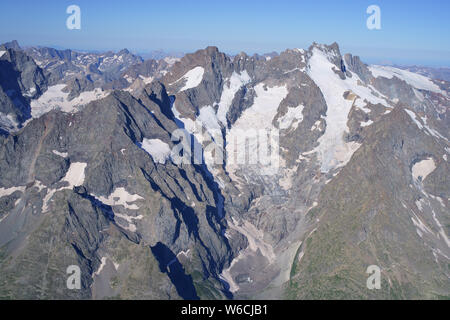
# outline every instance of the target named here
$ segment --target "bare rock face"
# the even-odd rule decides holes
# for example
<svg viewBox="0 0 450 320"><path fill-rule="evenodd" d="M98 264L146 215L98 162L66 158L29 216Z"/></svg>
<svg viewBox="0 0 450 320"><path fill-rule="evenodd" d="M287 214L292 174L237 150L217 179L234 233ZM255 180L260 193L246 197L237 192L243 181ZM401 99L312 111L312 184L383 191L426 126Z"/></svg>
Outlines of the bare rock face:
<svg viewBox="0 0 450 320"><path fill-rule="evenodd" d="M42 69L39 68L32 59L21 51L9 48L2 51L0 59L0 129L7 131L15 128L30 117L31 112L29 103L31 99L39 97L47 88L47 80Z"/></svg>
<svg viewBox="0 0 450 320"><path fill-rule="evenodd" d="M139 60L126 50L116 53L90 54L44 49L28 49L31 59L19 49L8 49L0 59L0 97L3 133L0 137L0 270L0 297L10 298L147 299L213 299L236 298L346 299L374 298L391 299L440 298L450 296L448 261L450 257L448 199L448 140L449 84L395 68L366 65L352 54L341 55L339 45L314 44L307 50L295 49L264 56L240 54L230 57L212 46L175 60ZM264 142L252 140L249 132L263 132L277 137L269 152L276 155L268 164L249 160L258 153ZM173 136L179 129L200 152L187 163L178 163L172 151L184 141ZM66 268L71 265L81 267L81 291L68 290ZM381 268L381 290L369 290L366 284L370 264ZM24 106L40 108L30 121L8 92L14 85ZM217 163L206 160L210 150L224 158ZM231 159L239 149L244 152L243 163ZM15 114L23 125L11 126L10 113ZM68 72L76 72L76 77L68 77ZM34 86L36 93L26 95ZM61 67L52 67L57 60Z"/></svg>
<svg viewBox="0 0 450 320"><path fill-rule="evenodd" d="M93 82L88 78L77 78L70 80L67 85L64 89L65 91L69 92L68 99L71 100L79 96L82 92L86 91L90 91L94 90L95 86Z"/></svg>
<svg viewBox="0 0 450 320"><path fill-rule="evenodd" d="M25 50L25 53L34 59L39 66L48 71L52 85L61 82L65 82L71 79L75 76L82 78L87 77L92 81L102 85L114 80L118 80L123 72L128 68L136 64L144 62L142 58L131 53L126 48L118 52L94 53L89 53L79 52L67 49L65 50L60 50L44 47L36 48L32 47Z"/></svg>
<svg viewBox="0 0 450 320"><path fill-rule="evenodd" d="M345 64L348 66L348 70L352 72L356 73L363 82L367 82L371 79L372 75L366 65L362 62L358 56L353 56L350 54L345 54L344 57Z"/></svg>
<svg viewBox="0 0 450 320"><path fill-rule="evenodd" d="M268 176L248 166L232 168L227 165L210 169L224 191L229 238L236 248L242 245L240 236L244 235L249 244L223 273L236 297L283 297L297 298L320 297L375 297L374 293L364 293L365 281L361 280L360 287L352 293L349 289L343 295L331 282L318 290L323 296L317 295L314 286L298 286L296 278L311 280L310 269L297 269L298 261L306 260L305 242L314 234L321 234L321 227L331 218L320 217L319 209L335 217L335 213L329 208L321 209L321 202L342 201L349 204L348 210L360 200L352 195L366 172L376 172L375 168L353 170L349 168L355 156L387 134L380 131L373 132L377 124L385 121L405 123L404 132L412 118L395 116L403 110L403 116L411 114L418 123L417 130L425 130L424 136L440 144L448 142L443 134L446 130L442 126L445 122L449 102L445 92L438 89L426 90L405 75L380 76L352 55L341 56L338 46L313 44L308 50L288 50L270 59L261 59L240 54L231 59L224 58L212 47L182 59L165 79L169 84L169 92L174 95L174 113L187 127L194 121L207 132L219 128L226 143L230 132L245 119L248 128L256 128L260 125L245 116L258 106L258 97L264 96L264 91L277 95L276 88L286 88L268 122L271 127L279 130L279 141L282 164L276 174ZM350 192L344 196L336 193L326 196L333 181L337 181L343 174L356 183L352 188L337 187ZM408 286L399 288L401 295L377 295L384 298L409 297L432 294L418 284L418 278L410 281L416 283L415 293L407 294ZM350 255L344 264L359 258L359 266L373 263L367 252L359 257L346 247ZM386 178L394 185L399 184L409 188L410 183L399 177L406 172L398 172L395 176L387 174ZM370 190L363 190L371 200L370 216L379 210L377 196ZM429 152L423 151L409 157L406 167L425 159ZM447 107L436 108L430 104L430 97L438 97ZM240 80L234 88L232 99L225 99L232 85L233 75ZM368 227L364 223L356 237L363 239ZM415 236L414 221L405 219L410 226L409 233ZM437 159L447 152L442 148L433 152ZM359 279L365 279L365 268L358 270ZM226 113L224 122L220 111L226 102ZM347 224L343 223L338 234L345 233ZM402 142L385 141L385 145L395 145ZM310 255L321 257L320 252L310 251ZM434 207L438 202L430 204L435 212L443 209ZM378 246L386 247L385 240L379 241ZM438 289L443 296L448 287ZM438 273L444 278L445 270L441 269ZM210 66L224 66L218 71ZM197 132L193 132L197 139L203 141ZM409 132L408 136L417 137L417 133ZM382 154L391 155L391 151L384 150ZM391 158L384 162L393 166ZM435 128L425 126L425 120ZM426 245L422 243L420 248L427 250ZM324 272L338 272L325 268ZM446 252L439 259L446 259ZM319 272L318 279L325 275ZM360 212L355 207L352 212ZM391 200L399 198L397 194Z"/></svg>
<svg viewBox="0 0 450 320"><path fill-rule="evenodd" d="M299 248L294 264L294 272L286 288L287 297L298 299L356 298L393 299L439 298L448 295L448 270L445 264L448 248L447 232L444 226L449 217L443 199L447 197L446 187L427 189L426 182L439 172L448 171L448 163L438 158L445 152L440 144L417 127L401 106L372 126L361 147L333 181L325 186L319 197L319 205L308 213L309 218L323 221ZM368 290L364 273L369 265L377 265L383 270L380 290ZM425 159L430 159L436 167L423 181L414 177L414 167ZM420 262L415 258L421 256Z"/></svg>
<svg viewBox="0 0 450 320"><path fill-rule="evenodd" d="M55 264L79 265L83 275L83 298L117 296L126 297L134 287L127 287L133 263L128 257L129 250L136 252L136 259L142 262L139 281L152 284L139 292L148 298L162 298L169 297L198 298L195 287L205 287L202 292L207 296L219 298L226 292L218 277L222 266L230 257L228 241L220 234L224 225L218 206L219 197L202 167L177 167L168 161L163 165L140 147L145 139L156 139L168 145L172 144L169 133L177 128L170 112L170 102L163 85L155 83L147 88L141 99L137 100L126 92L115 92L105 99L93 102L80 112L73 114L51 112L33 121L17 134L11 135L2 141L2 188L19 187L23 195L17 206L3 217L1 246L7 255L17 254L19 258L13 263L2 263L2 272L10 272L11 280L1 285L13 297L18 297L21 289L13 287L15 279L26 275L16 273L14 267L22 263L22 259L28 259L26 253L40 241L41 251L55 243L66 248L57 251L51 258ZM68 290L64 290L64 269L60 269L57 274L50 274L37 262L27 264L31 284L37 273L49 282L44 298L72 296ZM117 268L108 269L107 277L116 279L113 285L101 283L97 293L97 281L105 281L101 272L105 261L112 261ZM116 252L109 242L120 243L124 253ZM30 232L32 238L15 237L21 230ZM41 235L46 229L61 230L54 234ZM16 221L17 215L32 216L28 219ZM41 294L30 289L26 297ZM179 259L190 262L184 267L180 264ZM171 280L177 291L171 293ZM145 259L143 255L153 255L152 259ZM185 286L191 294L186 296ZM193 278L190 274L203 276ZM174 257L167 261L168 254ZM144 271L153 270L150 275Z"/></svg>

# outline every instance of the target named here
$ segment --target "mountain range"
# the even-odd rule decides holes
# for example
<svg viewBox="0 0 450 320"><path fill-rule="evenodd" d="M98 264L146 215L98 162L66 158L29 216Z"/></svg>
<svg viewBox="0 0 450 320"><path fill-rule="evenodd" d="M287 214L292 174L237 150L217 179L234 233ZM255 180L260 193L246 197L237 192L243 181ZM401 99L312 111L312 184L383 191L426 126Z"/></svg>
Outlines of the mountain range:
<svg viewBox="0 0 450 320"><path fill-rule="evenodd" d="M327 45L314 43L307 49L289 49L279 54L229 56L213 46L182 56L146 60L124 49L119 52L89 53L40 47L22 49L15 41L0 46L0 276L0 299L449 299L450 290L449 131L450 83L426 73L389 66L368 65L352 54L342 54L337 43ZM277 155L275 167L249 161L263 145L264 139L240 136L249 132L276 133L276 144L269 150ZM73 291L66 286L67 266L78 265L81 271L81 288ZM368 289L368 267L375 265L381 269L381 289ZM172 151L187 141L200 152L176 154ZM224 161L212 162L206 159L224 153ZM247 150L243 159L233 158L238 150ZM201 161L176 161L179 155Z"/></svg>

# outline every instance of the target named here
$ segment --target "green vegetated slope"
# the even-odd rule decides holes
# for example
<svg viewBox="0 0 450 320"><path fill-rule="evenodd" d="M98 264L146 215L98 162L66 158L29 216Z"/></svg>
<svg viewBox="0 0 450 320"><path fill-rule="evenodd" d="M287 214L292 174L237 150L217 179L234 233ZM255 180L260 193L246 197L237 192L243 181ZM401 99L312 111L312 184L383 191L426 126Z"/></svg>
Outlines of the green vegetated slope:
<svg viewBox="0 0 450 320"><path fill-rule="evenodd" d="M302 244L292 267L291 278L285 289L285 297L291 299L432 299L449 298L450 284L448 276L450 267L446 260L434 255L432 248L437 246L442 239L437 226L429 225L435 235L435 243L423 239L418 233L411 219L412 213L418 210L413 202L431 190L437 196L448 198L449 177L440 173L449 171L447 163L438 159L442 146L436 143L428 136L418 130L401 108L396 108L391 117L387 117L374 126L372 131L347 166L343 168L339 175L324 188L319 199L319 205L308 213L311 219L321 219L318 228ZM423 183L419 181L414 183L411 173L411 164L425 155L430 156L437 162L437 167ZM381 290L369 290L366 285L367 277L366 270L369 265L378 265L381 269ZM445 207L437 205L433 208L444 226L447 235L449 230L449 217ZM428 186L429 181L436 181L433 189Z"/></svg>

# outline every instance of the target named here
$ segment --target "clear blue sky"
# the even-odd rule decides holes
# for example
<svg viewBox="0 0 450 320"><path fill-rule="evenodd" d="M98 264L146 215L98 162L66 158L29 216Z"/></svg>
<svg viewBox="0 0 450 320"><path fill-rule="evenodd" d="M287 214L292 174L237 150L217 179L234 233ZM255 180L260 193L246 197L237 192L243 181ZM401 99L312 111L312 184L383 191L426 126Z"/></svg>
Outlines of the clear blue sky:
<svg viewBox="0 0 450 320"><path fill-rule="evenodd" d="M99 0L2 0L0 7L0 42L17 39L22 46L39 45L89 50L121 49L125 47L133 51L142 53L157 49L172 51L191 52L209 45L216 45L221 50L228 53L246 52L250 54L282 50L295 47L306 48L314 41L321 43L339 42L342 52L351 52L361 56L368 62L390 61L395 63L437 65L450 66L450 1L446 0L369 0L315 0L311 1L293 0L260 1L246 0L157 0L128 0L124 1L112 0L107 1ZM65 23L68 16L65 9L72 4L80 5L82 15L82 30L68 30ZM370 31L366 27L367 7L372 4L380 5L382 29Z"/></svg>

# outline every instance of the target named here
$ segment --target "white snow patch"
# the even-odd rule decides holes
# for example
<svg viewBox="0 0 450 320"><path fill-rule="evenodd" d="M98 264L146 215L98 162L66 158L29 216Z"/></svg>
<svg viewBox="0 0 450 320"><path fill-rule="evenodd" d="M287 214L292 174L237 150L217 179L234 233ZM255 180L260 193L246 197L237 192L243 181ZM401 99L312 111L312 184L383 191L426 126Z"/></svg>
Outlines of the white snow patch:
<svg viewBox="0 0 450 320"><path fill-rule="evenodd" d="M440 203L441 206L445 208L445 206L444 202L442 198L438 196L429 195L430 197L436 200Z"/></svg>
<svg viewBox="0 0 450 320"><path fill-rule="evenodd" d="M124 228L132 232L135 232L137 229L136 225L133 222L133 220L139 220L143 219L143 217L142 215L136 216L132 216L118 213L114 213L115 217L118 217L123 219L128 222L128 226L125 226L121 225ZM118 224L120 225L120 223Z"/></svg>
<svg viewBox="0 0 450 320"><path fill-rule="evenodd" d="M411 217L411 219L413 223L420 231L424 233L428 233L434 235L433 231L426 225L422 222L422 221L417 215L413 213L414 217Z"/></svg>
<svg viewBox="0 0 450 320"><path fill-rule="evenodd" d="M283 130L290 128L293 130L297 129L299 122L300 124L303 120L303 114L302 114L304 107L303 105L300 105L296 107L290 107L285 115L278 119L279 124L279 128Z"/></svg>
<svg viewBox="0 0 450 320"><path fill-rule="evenodd" d="M357 97L356 99L355 97L354 104L355 106L360 109L366 113L370 113L371 111L370 109L366 107L367 105L368 104L361 99Z"/></svg>
<svg viewBox="0 0 450 320"><path fill-rule="evenodd" d="M291 189L292 187L293 178L298 168L298 166L294 166L293 168L287 169L286 168L284 176L279 179L279 184L281 188L287 191Z"/></svg>
<svg viewBox="0 0 450 320"><path fill-rule="evenodd" d="M131 84L133 82L133 78L131 76L127 75L126 76L125 74L124 79L128 81L127 82Z"/></svg>
<svg viewBox="0 0 450 320"><path fill-rule="evenodd" d="M426 159L421 161L414 164L412 168L412 174L415 180L418 180L420 176L422 181L425 180L427 176L435 170L436 166L434 161L431 157Z"/></svg>
<svg viewBox="0 0 450 320"><path fill-rule="evenodd" d="M437 131L433 129L428 126L428 118L426 116L421 118L424 124L424 128L433 136L437 138L440 138L445 140L448 141L448 139L446 138Z"/></svg>
<svg viewBox="0 0 450 320"><path fill-rule="evenodd" d="M85 175L85 169L87 165L87 163L76 162L71 164L65 176L62 180L68 182L71 188L78 186L80 186L84 183Z"/></svg>
<svg viewBox="0 0 450 320"><path fill-rule="evenodd" d="M165 57L163 60L170 66L171 66L182 59L179 58L171 57Z"/></svg>
<svg viewBox="0 0 450 320"><path fill-rule="evenodd" d="M141 75L138 77L143 80L144 84L148 84L151 83L154 79L154 77L145 77Z"/></svg>
<svg viewBox="0 0 450 320"><path fill-rule="evenodd" d="M46 213L47 212L49 208L48 209L48 204L50 200L56 192L61 190L68 189L70 188L61 188L59 189L50 189L48 190L46 195L44 196L42 209L42 213Z"/></svg>
<svg viewBox="0 0 450 320"><path fill-rule="evenodd" d="M282 74L286 74L291 73L293 72L298 71L304 72L305 70L305 68L297 68L299 67L292 69L287 71Z"/></svg>
<svg viewBox="0 0 450 320"><path fill-rule="evenodd" d="M7 52L3 50L1 51L0 52L0 58Z"/></svg>
<svg viewBox="0 0 450 320"><path fill-rule="evenodd" d="M23 95L27 97L31 97L35 94L36 90L35 86L34 88L33 86L29 91L23 94Z"/></svg>
<svg viewBox="0 0 450 320"><path fill-rule="evenodd" d="M424 130L426 134L434 136L434 137L443 139L448 142L448 139L446 138L437 131L431 128L427 125L427 117L425 117L419 118L413 111L406 109L404 109L415 123L418 127L419 129ZM419 119L423 121L423 123L419 121Z"/></svg>
<svg viewBox="0 0 450 320"><path fill-rule="evenodd" d="M410 85L418 89L430 91L440 93L444 92L430 79L422 75L405 70L398 69L393 67L387 66L372 65L368 67L375 78L384 77L390 79L392 79L394 76L406 82Z"/></svg>
<svg viewBox="0 0 450 320"><path fill-rule="evenodd" d="M412 111L408 109L404 109L411 118L419 128L419 129L423 129L424 128L423 124L419 121L418 120L416 114Z"/></svg>
<svg viewBox="0 0 450 320"><path fill-rule="evenodd" d="M313 125L311 128L311 132L312 131L316 130L320 128L321 121L319 120L317 120Z"/></svg>
<svg viewBox="0 0 450 320"><path fill-rule="evenodd" d="M68 153L66 152L60 152L56 150L52 150L52 151L54 154L64 158L67 158L68 157Z"/></svg>
<svg viewBox="0 0 450 320"><path fill-rule="evenodd" d="M102 271L106 264L107 259L106 257L102 257L101 260L101 264L98 269L94 274L93 276L98 276Z"/></svg>
<svg viewBox="0 0 450 320"><path fill-rule="evenodd" d="M212 134L214 130L220 130L219 120L217 119L215 109L211 106L206 106L201 108L199 114L197 118L203 125L207 130L209 132Z"/></svg>
<svg viewBox="0 0 450 320"><path fill-rule="evenodd" d="M31 113L33 118L37 118L50 111L56 109L69 113L77 111L77 107L85 105L92 101L104 98L107 94L107 92L97 88L93 91L83 92L77 97L69 101L68 98L69 93L61 91L67 86L64 84L59 84L54 86L49 87L39 99L31 101Z"/></svg>
<svg viewBox="0 0 450 320"><path fill-rule="evenodd" d="M3 197L8 196L14 193L14 192L19 191L24 192L25 188L25 186L16 186L18 187L4 188L0 188L0 198Z"/></svg>
<svg viewBox="0 0 450 320"><path fill-rule="evenodd" d="M424 211L423 210L422 202L426 202L422 199L418 200L416 200L415 203L417 207L418 207L420 211Z"/></svg>
<svg viewBox="0 0 450 320"><path fill-rule="evenodd" d="M56 192L64 190L71 189L76 186L80 186L84 183L85 175L85 169L87 165L86 163L71 163L70 167L65 176L61 181L69 182L69 186L58 188L60 189L52 189L42 184L40 181L36 180L34 186L40 190L47 189L47 192L43 199L42 213L46 213L48 210L48 204L51 199Z"/></svg>
<svg viewBox="0 0 450 320"><path fill-rule="evenodd" d="M437 255L441 255L443 257L448 260L450 260L450 257L445 254L439 249L437 249L431 248L433 252L433 254L435 258L436 263L438 263Z"/></svg>
<svg viewBox="0 0 450 320"><path fill-rule="evenodd" d="M373 88L364 86L358 76L354 73L352 78L348 78L341 80L332 70L337 67L329 61L326 54L314 47L312 56L309 61L309 66L308 73L321 90L325 98L328 108L326 118L327 126L324 135L319 138L319 145L317 149L322 163L321 168L322 172L328 172L333 169L345 165L360 145L354 142L346 143L344 140L345 133L349 131L347 124L349 112L352 106L353 102L344 98L344 92L349 91L360 97L361 100L365 100L373 104L381 104L388 107L386 100L381 98L383 96Z"/></svg>
<svg viewBox="0 0 450 320"><path fill-rule="evenodd" d="M241 87L245 85L252 80L245 69L241 74L234 72L228 81L224 86L222 92L221 99L219 103L219 107L217 113L217 117L222 124L225 125L227 124L226 116L233 100L237 92Z"/></svg>
<svg viewBox="0 0 450 320"><path fill-rule="evenodd" d="M273 127L272 122L278 110L279 105L288 93L286 86L277 86L265 88L265 84L261 83L254 87L256 95L253 105L242 113L241 117L237 120L229 131L227 131L226 137L227 143L226 147L227 155L227 170L233 174L236 168L236 163L241 161L235 161L235 156L240 157L247 155L252 156L257 155L260 150L255 134L267 130L279 132ZM276 151L271 151L270 158L264 159L264 162L270 162L270 165L260 167L262 175L273 175L274 171L278 172L278 165L273 165L280 160ZM275 147L273 137L271 132L271 139L270 143L271 147ZM247 150L246 144L248 148L248 152L236 152L236 150ZM241 136L245 133L245 137Z"/></svg>
<svg viewBox="0 0 450 320"><path fill-rule="evenodd" d="M373 122L372 120L368 120L367 122L363 122L359 125L362 127L370 126Z"/></svg>
<svg viewBox="0 0 450 320"><path fill-rule="evenodd" d="M436 214L433 209L432 214L433 214L433 218L435 222L439 229L439 234L440 236L444 241L449 248L450 248L450 241L447 236L442 225L438 219L437 218Z"/></svg>
<svg viewBox="0 0 450 320"><path fill-rule="evenodd" d="M272 121L276 114L281 101L287 96L288 92L286 86L274 87L267 87L267 90L264 90L265 85L261 83L254 87L256 94L254 101L254 104L243 112L241 116L235 123L230 131L234 129L246 129L250 128L255 129L272 129Z"/></svg>
<svg viewBox="0 0 450 320"><path fill-rule="evenodd" d="M153 160L158 163L165 164L168 158L170 157L171 153L171 149L169 145L159 139L148 139L144 138L142 143L141 145L142 149L143 149L152 156Z"/></svg>
<svg viewBox="0 0 450 320"><path fill-rule="evenodd" d="M189 249L185 251L180 251L177 255L177 257L181 255L183 255L188 258L190 256L188 256L190 252L190 249Z"/></svg>
<svg viewBox="0 0 450 320"><path fill-rule="evenodd" d="M181 78L172 84L176 83L182 80L186 81L184 86L180 89L180 92L193 88L197 87L201 82L203 78L204 72L205 71L203 67L198 66L193 69L189 71Z"/></svg>
<svg viewBox="0 0 450 320"><path fill-rule="evenodd" d="M17 130L17 129L19 125L15 116L16 115L10 114L5 115L5 114L0 112L0 127L2 127L7 130L11 130L13 131Z"/></svg>
<svg viewBox="0 0 450 320"><path fill-rule="evenodd" d="M98 197L96 196L94 197L106 205L115 206L123 206L127 209L133 210L137 210L140 208L135 204L128 204L140 200L145 199L140 196L136 194L133 195L127 192L125 188L121 187L114 190L114 192L110 194L107 198L102 196ZM137 217L133 217L134 219L138 219ZM116 215L120 216L117 213Z"/></svg>

